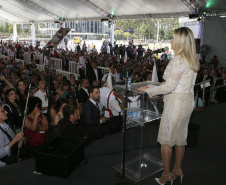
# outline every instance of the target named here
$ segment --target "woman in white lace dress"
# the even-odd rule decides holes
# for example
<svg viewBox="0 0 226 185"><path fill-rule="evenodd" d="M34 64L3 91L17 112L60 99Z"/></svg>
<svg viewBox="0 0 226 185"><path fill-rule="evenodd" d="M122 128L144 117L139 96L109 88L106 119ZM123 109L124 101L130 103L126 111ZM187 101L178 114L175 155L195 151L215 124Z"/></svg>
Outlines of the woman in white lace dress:
<svg viewBox="0 0 226 185"><path fill-rule="evenodd" d="M194 103L194 95L193 90L196 78L197 72L199 69L199 62L196 56L196 50L194 38L192 31L189 28L183 27L174 30L173 38L171 39L172 49L174 50L175 56L169 64L166 69L163 77L165 81L160 86L149 88L146 86L139 88L139 90L147 92L149 96L153 96L161 94L164 94L164 111L162 115L158 136L158 141L161 145L161 151L163 163L163 173L161 178L156 178L156 181L160 184L164 184L168 181L173 181L177 177L181 177L181 182L183 177L183 172L181 168L181 164L183 159L187 137L188 125L191 114L193 109ZM172 152L172 147L175 146L176 154L176 158L174 168L170 174L170 163Z"/></svg>

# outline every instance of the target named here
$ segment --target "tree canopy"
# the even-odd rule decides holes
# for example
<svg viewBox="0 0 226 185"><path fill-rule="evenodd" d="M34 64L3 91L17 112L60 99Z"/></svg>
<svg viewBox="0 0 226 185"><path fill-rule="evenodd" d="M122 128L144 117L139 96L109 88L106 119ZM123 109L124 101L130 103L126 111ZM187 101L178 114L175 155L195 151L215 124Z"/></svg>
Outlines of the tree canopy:
<svg viewBox="0 0 226 185"><path fill-rule="evenodd" d="M155 41L157 38L157 34L158 26L159 24L159 40L168 40L172 38L173 32L174 29L179 27L179 18L168 18L166 19L152 19L128 20L117 20L116 22L115 31L120 30L124 32L128 32L132 35L131 36L138 39L142 37L148 39L149 37L149 22L150 24L150 39L154 39ZM125 33L120 33L123 34Z"/></svg>

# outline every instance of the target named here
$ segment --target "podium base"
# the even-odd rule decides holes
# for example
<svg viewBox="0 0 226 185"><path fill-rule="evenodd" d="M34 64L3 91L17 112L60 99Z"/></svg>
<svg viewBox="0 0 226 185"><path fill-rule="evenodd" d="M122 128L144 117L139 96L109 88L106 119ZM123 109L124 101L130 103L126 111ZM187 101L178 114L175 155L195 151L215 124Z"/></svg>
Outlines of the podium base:
<svg viewBox="0 0 226 185"><path fill-rule="evenodd" d="M133 180L134 182L138 182L158 172L163 169L161 160L158 159L154 157L147 153L144 153L141 157L137 157L129 161L126 161L125 170L125 175L129 178ZM117 171L121 172L122 170L122 166L121 164L114 167Z"/></svg>

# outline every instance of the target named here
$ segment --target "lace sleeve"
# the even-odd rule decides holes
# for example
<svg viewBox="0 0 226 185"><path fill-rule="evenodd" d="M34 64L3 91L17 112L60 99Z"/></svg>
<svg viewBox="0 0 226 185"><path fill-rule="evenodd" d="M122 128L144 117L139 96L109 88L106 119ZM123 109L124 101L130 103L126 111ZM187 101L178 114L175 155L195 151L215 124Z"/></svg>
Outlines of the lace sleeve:
<svg viewBox="0 0 226 185"><path fill-rule="evenodd" d="M180 61L170 61L173 62L173 66L172 66L170 71L169 72L168 78L166 79L166 83L163 85L162 85L155 87L149 88L145 90L149 96L153 96L161 94L167 94L171 92L175 89L178 84L185 69L185 65L184 64L179 62Z"/></svg>

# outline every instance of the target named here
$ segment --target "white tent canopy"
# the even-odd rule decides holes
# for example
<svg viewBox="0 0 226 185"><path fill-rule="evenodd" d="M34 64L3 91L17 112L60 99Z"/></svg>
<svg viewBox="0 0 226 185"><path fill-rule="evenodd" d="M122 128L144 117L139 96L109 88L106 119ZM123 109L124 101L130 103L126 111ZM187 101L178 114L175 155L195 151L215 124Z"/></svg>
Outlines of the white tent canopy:
<svg viewBox="0 0 226 185"><path fill-rule="evenodd" d="M188 17L189 14L198 13L200 17L203 16L226 16L226 0L122 0L49 0L0 0L0 19L14 24L31 23L37 23L52 22L56 21L67 22L83 20L98 20L103 19L108 20L131 19L165 18L179 17L184 16ZM209 45L212 50L207 56L208 60L214 54L218 56L222 66L226 66L226 55L221 50L221 49L226 41L224 29L219 29L217 35L221 42L221 44L215 39L210 39L211 32L212 28L224 27L225 20L217 19L212 19L204 22L203 32L204 34L201 38L201 43Z"/></svg>
<svg viewBox="0 0 226 185"><path fill-rule="evenodd" d="M208 8L206 7L208 0L138 0L92 0L0 0L0 19L2 19L9 22L18 24L22 23L35 22L44 22L57 21L62 18L66 21L87 20L99 20L102 18L112 18L111 15L113 15L115 20L119 19L160 18L176 17L183 16L187 16L194 11L205 11L209 14L214 15L220 13L225 13L226 7L225 0L211 0Z"/></svg>

